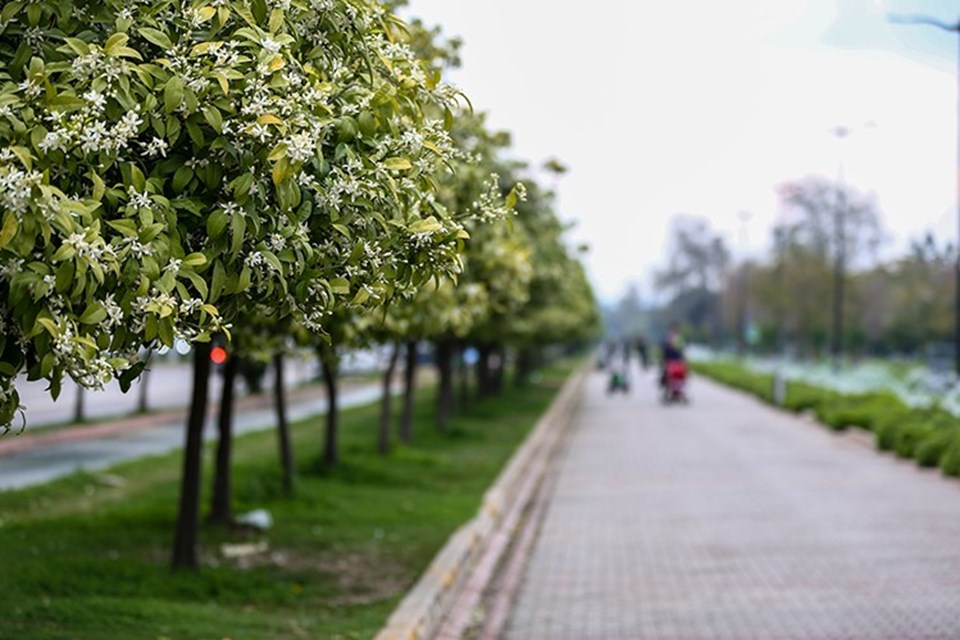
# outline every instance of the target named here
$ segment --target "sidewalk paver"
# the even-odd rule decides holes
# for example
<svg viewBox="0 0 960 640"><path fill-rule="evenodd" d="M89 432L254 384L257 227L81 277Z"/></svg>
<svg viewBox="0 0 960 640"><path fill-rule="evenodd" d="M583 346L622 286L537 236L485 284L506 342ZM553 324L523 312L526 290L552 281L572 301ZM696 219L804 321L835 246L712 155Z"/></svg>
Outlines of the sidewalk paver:
<svg viewBox="0 0 960 640"><path fill-rule="evenodd" d="M694 381L691 406L660 407L651 376L640 379L631 396L606 396L602 373L589 380L574 436L505 634L509 640L690 640L713 639L800 640L955 640L960 638L960 483L876 453L856 441L772 410L751 399L699 379Z"/></svg>

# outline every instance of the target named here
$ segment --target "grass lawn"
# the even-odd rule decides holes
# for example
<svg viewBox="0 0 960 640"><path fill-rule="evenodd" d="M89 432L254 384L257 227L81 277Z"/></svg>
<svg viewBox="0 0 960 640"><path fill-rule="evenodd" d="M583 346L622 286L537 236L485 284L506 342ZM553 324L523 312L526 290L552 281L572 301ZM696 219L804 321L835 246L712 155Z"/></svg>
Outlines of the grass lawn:
<svg viewBox="0 0 960 640"><path fill-rule="evenodd" d="M168 561L177 501L180 454L170 454L118 465L105 473L79 473L40 487L0 494L0 640L210 639L371 638L454 529L474 515L485 490L552 399L572 367L568 365L547 370L535 384L476 405L452 422L449 434L437 434L433 427L433 393L429 388L420 392L414 446L397 448L386 458L375 454L377 406L346 410L342 416L342 467L332 471L321 469L322 419L307 420L293 427L299 475L295 498L281 497L276 434L270 431L237 439L233 479L236 512L265 507L274 517L274 527L265 535L209 529L202 531L203 569L198 573L170 572ZM268 542L269 550L239 560L224 558L222 544ZM206 456L205 485L210 484L212 460Z"/></svg>

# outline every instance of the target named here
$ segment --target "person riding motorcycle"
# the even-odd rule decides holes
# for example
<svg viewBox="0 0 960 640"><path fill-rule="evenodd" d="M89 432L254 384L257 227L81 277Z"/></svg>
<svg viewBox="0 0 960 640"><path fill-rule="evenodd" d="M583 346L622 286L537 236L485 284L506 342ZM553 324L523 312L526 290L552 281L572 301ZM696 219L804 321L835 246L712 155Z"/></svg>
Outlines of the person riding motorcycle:
<svg viewBox="0 0 960 640"><path fill-rule="evenodd" d="M686 368L683 350L683 341L676 327L671 327L662 345L661 371L660 382L661 387L666 387L668 371L670 367L670 363L678 363L685 369Z"/></svg>

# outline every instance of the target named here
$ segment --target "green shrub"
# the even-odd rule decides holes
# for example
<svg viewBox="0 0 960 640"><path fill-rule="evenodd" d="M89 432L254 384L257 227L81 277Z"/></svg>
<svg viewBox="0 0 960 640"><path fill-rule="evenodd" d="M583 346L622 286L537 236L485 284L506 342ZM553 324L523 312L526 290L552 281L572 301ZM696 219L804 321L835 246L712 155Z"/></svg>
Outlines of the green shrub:
<svg viewBox="0 0 960 640"><path fill-rule="evenodd" d="M944 475L952 477L960 477L960 431L957 431L954 435L941 456L939 465Z"/></svg>
<svg viewBox="0 0 960 640"><path fill-rule="evenodd" d="M960 477L960 419L939 407L925 408L909 407L894 394L884 391L847 395L800 381L789 381L787 385L783 408L798 413L811 410L820 422L838 431L854 426L870 430L875 434L877 450L890 451L903 458L913 458L920 467L940 467L945 475ZM773 375L753 372L736 362L695 363L695 370L722 383L755 395L769 403L773 403Z"/></svg>
<svg viewBox="0 0 960 640"><path fill-rule="evenodd" d="M917 445L914 452L914 458L919 466L926 468L933 468L939 466L947 450L951 444L960 434L960 430L953 428L937 428L928 436L920 441Z"/></svg>
<svg viewBox="0 0 960 640"><path fill-rule="evenodd" d="M792 412L799 413L810 410L817 412L820 406L827 398L830 392L818 387L801 382L792 381L787 383L786 394L784 402L784 407Z"/></svg>
<svg viewBox="0 0 960 640"><path fill-rule="evenodd" d="M872 429L875 435L877 449L881 451L893 451L895 446L898 430L902 426L916 420L916 413L905 409L904 411L888 414L880 417L875 421Z"/></svg>
<svg viewBox="0 0 960 640"><path fill-rule="evenodd" d="M743 366L732 362L707 362L693 363L693 370L724 384L752 394L769 403L773 401L772 389L773 385L772 375L750 371Z"/></svg>
<svg viewBox="0 0 960 640"><path fill-rule="evenodd" d="M908 409L900 400L890 394L881 392L847 396L835 394L826 394L815 410L819 419L835 430L842 430L852 426L864 428L872 431L880 419L885 416L895 414L902 414Z"/></svg>
<svg viewBox="0 0 960 640"><path fill-rule="evenodd" d="M908 423L903 425L896 431L893 444L893 450L899 458L913 458L918 444L937 432L939 428L927 421Z"/></svg>

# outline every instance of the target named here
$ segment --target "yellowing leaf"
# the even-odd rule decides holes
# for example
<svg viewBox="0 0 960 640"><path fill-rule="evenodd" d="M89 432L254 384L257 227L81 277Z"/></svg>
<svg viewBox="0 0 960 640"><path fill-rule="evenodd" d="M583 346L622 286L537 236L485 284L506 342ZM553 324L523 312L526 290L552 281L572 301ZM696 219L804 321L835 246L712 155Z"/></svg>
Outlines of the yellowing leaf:
<svg viewBox="0 0 960 640"><path fill-rule="evenodd" d="M105 185L100 176L95 173L91 172L90 176L93 183L92 199L100 203L105 193Z"/></svg>
<svg viewBox="0 0 960 640"><path fill-rule="evenodd" d="M279 160L274 166L272 172L272 179L275 185L280 185L289 176L291 167L288 159L285 157Z"/></svg>
<svg viewBox="0 0 960 640"><path fill-rule="evenodd" d="M229 81L226 76L222 73L217 73L216 78L222 90L225 95L229 94Z"/></svg>
<svg viewBox="0 0 960 640"><path fill-rule="evenodd" d="M197 252L190 254L183 258L183 264L191 266L199 266L203 265L207 263L207 258L205 254Z"/></svg>
<svg viewBox="0 0 960 640"><path fill-rule="evenodd" d="M408 230L413 233L428 233L442 230L444 228L435 217L431 216L427 218L418 220L412 223L408 226Z"/></svg>
<svg viewBox="0 0 960 640"><path fill-rule="evenodd" d="M51 318L39 317L36 322L52 336L56 338L59 334L59 330L55 322Z"/></svg>
<svg viewBox="0 0 960 640"><path fill-rule="evenodd" d="M202 55L207 53L213 48L221 46L224 43L221 41L207 41L196 44L191 50L192 55Z"/></svg>
<svg viewBox="0 0 960 640"><path fill-rule="evenodd" d="M412 168L412 164L409 159L401 157L391 157L384 160L384 166L390 170L408 170Z"/></svg>
<svg viewBox="0 0 960 640"><path fill-rule="evenodd" d="M343 295L349 294L350 290L350 284L345 278L335 278L330 280L330 286L331 290L334 294Z"/></svg>
<svg viewBox="0 0 960 640"><path fill-rule="evenodd" d="M282 27L284 20L284 11L276 7L271 13L268 26L270 32L275 33Z"/></svg>
<svg viewBox="0 0 960 640"><path fill-rule="evenodd" d="M107 55L115 55L116 51L127 44L129 37L124 33L115 33L105 42L103 49Z"/></svg>
<svg viewBox="0 0 960 640"><path fill-rule="evenodd" d="M19 229L19 222L16 216L11 211L7 211L4 215L3 225L0 229L0 248L6 247L16 235Z"/></svg>
<svg viewBox="0 0 960 640"><path fill-rule="evenodd" d="M272 114L264 114L259 116L256 123L264 125L267 124L271 124L279 126L286 126L283 120Z"/></svg>

